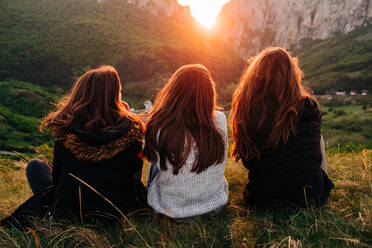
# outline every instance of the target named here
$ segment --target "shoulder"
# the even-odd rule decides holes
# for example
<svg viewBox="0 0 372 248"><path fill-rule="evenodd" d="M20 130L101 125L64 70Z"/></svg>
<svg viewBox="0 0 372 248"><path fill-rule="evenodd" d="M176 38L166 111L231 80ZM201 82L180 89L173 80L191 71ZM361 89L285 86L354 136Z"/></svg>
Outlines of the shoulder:
<svg viewBox="0 0 372 248"><path fill-rule="evenodd" d="M306 97L304 100L304 105L301 117L300 118L298 125L299 130L301 130L307 132L311 132L315 130L320 130L321 126L321 111L319 105L316 100L312 99L313 98Z"/></svg>
<svg viewBox="0 0 372 248"><path fill-rule="evenodd" d="M302 118L306 120L320 120L321 116L321 112L320 107L316 100L310 97L306 97L304 100L304 106L303 111Z"/></svg>
<svg viewBox="0 0 372 248"><path fill-rule="evenodd" d="M219 111L214 111L214 119L216 123L227 123L226 115L223 112Z"/></svg>
<svg viewBox="0 0 372 248"><path fill-rule="evenodd" d="M63 139L57 139L55 144L58 149L59 146L68 150L77 158L82 161L99 162L99 161L112 159L121 152L126 153L129 151L134 154L141 152L142 148L143 125L139 122L131 121L127 123L121 124L101 132L92 132L84 131L67 133Z"/></svg>
<svg viewBox="0 0 372 248"><path fill-rule="evenodd" d="M304 101L305 107L312 108L319 108L319 104L318 103L314 98L306 96L304 99Z"/></svg>
<svg viewBox="0 0 372 248"><path fill-rule="evenodd" d="M214 111L214 118L215 126L219 129L224 133L227 133L227 120L226 116L223 112L219 111Z"/></svg>
<svg viewBox="0 0 372 248"><path fill-rule="evenodd" d="M140 120L138 121L132 121L132 122L128 131L125 135L126 136L131 140L129 141L135 142L142 139L142 137L144 134L144 130L145 130L143 122Z"/></svg>

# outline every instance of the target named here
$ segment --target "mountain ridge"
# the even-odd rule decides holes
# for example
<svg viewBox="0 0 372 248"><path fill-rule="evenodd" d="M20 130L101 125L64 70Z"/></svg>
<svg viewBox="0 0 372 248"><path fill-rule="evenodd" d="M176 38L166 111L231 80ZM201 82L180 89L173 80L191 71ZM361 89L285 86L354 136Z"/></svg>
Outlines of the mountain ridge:
<svg viewBox="0 0 372 248"><path fill-rule="evenodd" d="M290 50L300 49L305 39L321 40L326 40L334 37L340 34L347 34L359 27L372 21L372 0L343 0L339 1L329 0L286 0L282 1L272 0L231 0L224 5L219 14L214 28L215 36L221 37L225 42L230 43L238 56L245 59L257 53L268 46L279 46L284 47ZM178 4L177 0L125 0L141 8L149 9L153 14L158 15L164 13L169 16L179 16L180 19L185 18L190 18L191 16L189 7L185 7Z"/></svg>
<svg viewBox="0 0 372 248"><path fill-rule="evenodd" d="M280 46L292 50L299 48L302 40L310 38L316 40L324 40L331 38L340 33L346 34L352 31L356 28L372 20L372 0L350 0L346 1L322 0L285 0L281 1L273 0L231 0L222 9L216 24L217 28L224 39L232 44L236 53L240 56L245 59L268 46Z"/></svg>
<svg viewBox="0 0 372 248"><path fill-rule="evenodd" d="M246 64L244 60L269 45L287 46L273 42L277 32L263 29L256 29L257 37L246 43L243 38L248 38L254 34L248 30L246 36L240 38L243 51L248 52L243 56L236 52L234 28L227 30L222 27L221 20L217 21L216 27L209 32L190 16L188 8L180 6L176 0L41 0L31 3L27 0L3 0L0 6L0 47L0 80L16 79L44 86L55 92L69 89L75 78L88 69L103 64L109 64L116 67L124 85L124 94L132 105L140 108L145 99L153 99L171 73L184 64L201 63L208 67L216 81L219 98L226 107L231 103L231 96ZM331 88L339 90L353 89L358 90L371 89L372 71L369 65L372 64L372 25L364 26L365 18L356 19L355 25L362 23L346 35L339 33L335 37L321 40L315 37L301 38L298 43L303 47L291 52L299 58L305 72L305 84L322 93ZM351 0L366 4L361 16L369 16L371 0ZM263 27L270 27L272 13L266 13L267 19L257 24ZM164 12L161 8L166 8L168 3L172 5L171 12ZM257 0L232 0L231 3L238 2L257 2ZM268 4L271 0L266 0L261 2ZM303 2L312 3L307 0L299 0ZM239 11L235 16L239 20Z"/></svg>

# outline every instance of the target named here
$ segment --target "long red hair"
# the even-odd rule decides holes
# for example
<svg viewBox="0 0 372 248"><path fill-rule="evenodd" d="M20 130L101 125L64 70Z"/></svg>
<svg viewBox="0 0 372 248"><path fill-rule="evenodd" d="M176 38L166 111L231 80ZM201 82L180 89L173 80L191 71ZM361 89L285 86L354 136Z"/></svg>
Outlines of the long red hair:
<svg viewBox="0 0 372 248"><path fill-rule="evenodd" d="M76 80L70 92L65 98L60 101L56 110L50 113L43 120L40 128L49 128L53 137L62 135L59 134L69 133L72 128L76 128L89 131L97 131L112 127L127 119L139 123L144 133L144 125L140 118L129 112L121 101L121 94L122 86L117 71L112 66L103 66L89 71Z"/></svg>
<svg viewBox="0 0 372 248"><path fill-rule="evenodd" d="M234 142L233 146L232 155L236 160L242 159L246 160L259 159L262 147L258 147L255 142L256 135L261 129L267 117L268 101L271 103L271 107L275 107L275 113L273 117L272 129L264 147L265 149L274 150L280 145L286 143L291 133L295 133L296 124L302 112L306 93L301 84L303 73L298 64L298 59L293 57L284 49L277 47L271 47L266 49L249 61L249 66L243 75L240 84L234 94L231 114L231 118L233 122L233 138Z"/></svg>
<svg viewBox="0 0 372 248"><path fill-rule="evenodd" d="M149 116L146 127L146 138L144 154L151 162L155 162L160 158L160 166L162 170L167 170L166 161L173 165L173 173L176 175L185 163L188 156L192 149L196 149L196 158L192 168L192 172L200 173L215 164L220 163L224 160L224 140L220 130L217 129L214 123L214 111L216 108L216 99L215 84L209 71L202 65L197 64L193 65L187 65L180 68L172 75L168 82L159 93L154 103L154 107Z"/></svg>

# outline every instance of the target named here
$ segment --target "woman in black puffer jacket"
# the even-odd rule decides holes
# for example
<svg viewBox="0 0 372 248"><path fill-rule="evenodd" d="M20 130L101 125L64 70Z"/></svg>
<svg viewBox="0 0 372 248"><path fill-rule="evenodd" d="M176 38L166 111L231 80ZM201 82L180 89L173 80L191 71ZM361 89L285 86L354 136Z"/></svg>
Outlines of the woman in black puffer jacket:
<svg viewBox="0 0 372 248"><path fill-rule="evenodd" d="M232 155L237 160L242 159L244 165L249 171L249 180L244 192L245 201L249 204L282 205L282 203L291 205L304 206L309 204L320 205L325 203L333 186L333 184L327 176L324 157L324 147L321 148L322 141L321 132L321 114L318 103L311 96L306 93L301 85L301 81L303 74L298 65L298 60L290 56L288 52L283 49L274 47L266 49L250 61L250 65L242 78L242 82L236 91L234 97L232 111L234 147Z"/></svg>
<svg viewBox="0 0 372 248"><path fill-rule="evenodd" d="M143 121L130 112L127 104L121 101L121 84L116 70L109 66L105 66L89 71L79 78L74 85L69 95L61 101L56 111L51 113L43 120L42 127L48 128L55 141L53 166L49 166L42 161L32 160L25 169L31 187L35 195L22 205L8 218L2 222L4 224L17 221L21 223L27 223L30 217L42 217L52 213L71 213L83 218L88 215L112 215L120 217L129 211L146 207L146 191L141 181L143 160L140 155L142 150L142 138L144 131Z"/></svg>

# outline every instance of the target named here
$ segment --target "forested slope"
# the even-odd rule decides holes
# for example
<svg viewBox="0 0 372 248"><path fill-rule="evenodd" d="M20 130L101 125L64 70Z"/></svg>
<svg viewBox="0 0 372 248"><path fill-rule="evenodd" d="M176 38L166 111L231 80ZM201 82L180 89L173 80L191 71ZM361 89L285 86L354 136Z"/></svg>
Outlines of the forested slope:
<svg viewBox="0 0 372 248"><path fill-rule="evenodd" d="M47 92L37 85L13 80L8 81L0 81L0 149L23 151L25 152L30 151L34 152L33 147L39 146L43 144L51 141L51 140L47 133L42 133L39 131L40 121L43 116L54 107L58 97L54 94Z"/></svg>
<svg viewBox="0 0 372 248"><path fill-rule="evenodd" d="M122 0L108 0L101 3L90 0L40 0L36 1L22 0L2 0L0 8L0 74L0 79L12 78L54 88L68 88L77 76L82 73L85 69L103 64L108 64L116 66L124 83L149 81L148 86L153 89L159 86L159 79L161 75L167 75L175 70L180 66L189 63L201 63L206 65L212 72L217 82L221 86L236 81L239 77L243 67L243 62L229 50L229 46L215 39L190 17L164 16L157 16L144 9L140 9Z"/></svg>
<svg viewBox="0 0 372 248"><path fill-rule="evenodd" d="M328 90L332 89L349 91L352 90L367 90L372 91L372 23L358 28L347 35L339 35L335 38L323 41L316 41L310 40L304 41L303 48L296 53L299 54L301 65L305 73L305 84L313 88L316 93L324 93Z"/></svg>

